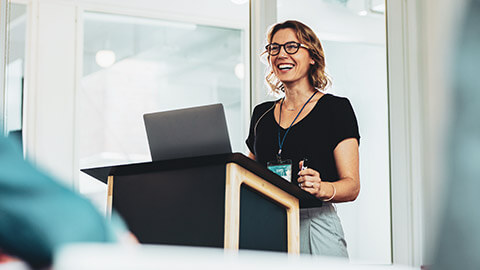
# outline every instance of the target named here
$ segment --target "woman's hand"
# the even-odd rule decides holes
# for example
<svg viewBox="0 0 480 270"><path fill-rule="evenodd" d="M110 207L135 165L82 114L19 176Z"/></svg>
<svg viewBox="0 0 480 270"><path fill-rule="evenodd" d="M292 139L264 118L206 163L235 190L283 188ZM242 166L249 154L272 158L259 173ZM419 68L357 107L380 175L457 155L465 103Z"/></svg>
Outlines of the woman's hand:
<svg viewBox="0 0 480 270"><path fill-rule="evenodd" d="M331 198L335 191L332 183L322 182L319 172L313 169L309 168L302 170L301 169L303 166L303 161L299 161L299 166L300 170L298 174L300 176L297 180L299 184L300 188L308 192L316 197L320 199L327 199Z"/></svg>

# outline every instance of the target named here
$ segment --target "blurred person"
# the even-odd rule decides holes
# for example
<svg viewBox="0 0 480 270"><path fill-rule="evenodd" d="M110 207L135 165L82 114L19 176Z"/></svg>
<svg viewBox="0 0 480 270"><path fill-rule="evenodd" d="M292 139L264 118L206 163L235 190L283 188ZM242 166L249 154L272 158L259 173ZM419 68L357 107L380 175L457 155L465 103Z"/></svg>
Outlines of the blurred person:
<svg viewBox="0 0 480 270"><path fill-rule="evenodd" d="M255 107L251 120L249 135L246 141L249 151L248 156L310 193L323 202L321 207L300 209L300 253L329 256L348 257L347 247L342 226L333 203L348 202L356 199L360 191L359 168L359 155L358 150L360 137L356 117L348 99L325 93L326 89L330 82L325 72L325 56L319 39L309 27L298 21L286 21L272 26L267 36L268 44L266 48L269 69L266 80L273 92L283 93L284 97L278 100L263 103Z"/></svg>
<svg viewBox="0 0 480 270"><path fill-rule="evenodd" d="M26 262L34 268L47 266L51 264L54 251L65 244L80 242L114 242L127 233L122 221L118 218L114 218L114 222L110 223L99 213L89 201L38 170L24 159L20 148L13 144L10 140L0 136L0 260L4 262L10 260L6 255L15 256Z"/></svg>
<svg viewBox="0 0 480 270"><path fill-rule="evenodd" d="M478 115L480 114L480 79L478 75L480 59L480 0L473 0L468 2L465 14L462 20L459 38L453 64L451 68L453 81L451 96L452 115L449 127L449 134L447 162L447 192L444 197L446 202L437 242L438 246L436 251L433 269L480 269L480 212L478 208L480 201L480 123Z"/></svg>

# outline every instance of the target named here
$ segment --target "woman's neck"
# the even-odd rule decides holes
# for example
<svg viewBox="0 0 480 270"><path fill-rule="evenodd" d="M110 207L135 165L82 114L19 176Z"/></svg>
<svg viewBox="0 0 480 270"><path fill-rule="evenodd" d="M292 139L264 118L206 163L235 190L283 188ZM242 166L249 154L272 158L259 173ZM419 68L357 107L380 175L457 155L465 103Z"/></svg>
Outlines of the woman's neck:
<svg viewBox="0 0 480 270"><path fill-rule="evenodd" d="M289 88L285 87L285 95L284 106L285 106L287 110L295 110L304 105L307 100L311 97L313 93L317 91L313 86L309 85L308 87L291 87Z"/></svg>

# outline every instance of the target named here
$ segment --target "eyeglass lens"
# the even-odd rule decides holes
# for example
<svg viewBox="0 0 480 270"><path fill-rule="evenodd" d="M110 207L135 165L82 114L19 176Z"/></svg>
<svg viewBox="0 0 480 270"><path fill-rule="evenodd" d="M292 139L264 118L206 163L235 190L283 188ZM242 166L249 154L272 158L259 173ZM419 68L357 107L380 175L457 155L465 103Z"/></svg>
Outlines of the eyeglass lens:
<svg viewBox="0 0 480 270"><path fill-rule="evenodd" d="M300 46L300 44L295 42L288 42L284 44L278 44L274 43L267 46L267 49L270 55L274 56L278 54L279 54L280 51L282 46L284 47L286 52L289 54L295 54L298 50Z"/></svg>

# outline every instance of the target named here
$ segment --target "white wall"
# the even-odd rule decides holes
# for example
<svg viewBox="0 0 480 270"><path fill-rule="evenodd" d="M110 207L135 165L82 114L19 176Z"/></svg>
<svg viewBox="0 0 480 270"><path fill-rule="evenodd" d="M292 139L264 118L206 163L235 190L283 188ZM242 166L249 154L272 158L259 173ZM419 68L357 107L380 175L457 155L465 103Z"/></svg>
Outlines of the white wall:
<svg viewBox="0 0 480 270"><path fill-rule="evenodd" d="M355 43L332 41L325 41L324 45L329 73L333 79L333 86L329 92L349 98L355 111L359 125L360 137L360 173L361 191L355 202L337 204L339 214L343 223L352 261L367 263L386 264L391 263L390 199L389 150L387 73L386 68L386 49L384 45Z"/></svg>

